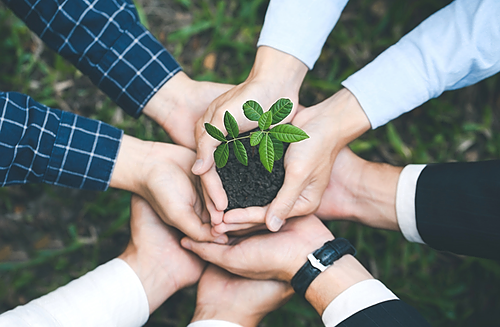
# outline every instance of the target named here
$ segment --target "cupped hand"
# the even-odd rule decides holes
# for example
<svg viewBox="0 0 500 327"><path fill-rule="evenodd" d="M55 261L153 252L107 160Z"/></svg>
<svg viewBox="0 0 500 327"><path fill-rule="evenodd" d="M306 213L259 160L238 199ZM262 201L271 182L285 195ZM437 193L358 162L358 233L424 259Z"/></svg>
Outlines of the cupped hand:
<svg viewBox="0 0 500 327"><path fill-rule="evenodd" d="M202 275L198 285L196 309L192 322L203 320L220 320L227 321L245 326L255 326L269 313L277 309L286 303L293 294L293 289L288 283L272 280L254 280L234 275L214 265L209 265Z"/></svg>
<svg viewBox="0 0 500 327"><path fill-rule="evenodd" d="M164 224L148 203L139 196L133 195L131 201L131 238L126 250L120 257L130 265L141 281L147 295L151 313L171 295L180 289L192 285L198 281L205 266L204 262L191 252L186 250L180 246L181 234L176 230Z"/></svg>
<svg viewBox="0 0 500 327"><path fill-rule="evenodd" d="M211 227L208 214L204 208L203 203L198 193L198 179L191 173L190 169L195 159L195 153L184 147L171 144L155 142L146 142L125 135L123 139L111 181L111 186L131 191L143 197L152 207L165 223L178 229L194 239L202 241L212 241L224 243L228 240L226 235L220 235L216 237L211 234Z"/></svg>
<svg viewBox="0 0 500 327"><path fill-rule="evenodd" d="M264 111L268 110L272 104L280 98L288 98L295 104L291 113L284 122L290 121L294 116L298 103L298 91L307 70L307 66L294 57L280 51L265 46L258 49L256 59L251 72L246 81L220 96L211 103L207 111L196 125L197 153L197 160L192 169L193 173L201 176L206 204L214 225L222 222L223 211L227 206L228 202L227 197L215 169L213 154L220 142L216 140L206 133L204 124L208 122L227 134L223 121L224 114L227 110L233 115L238 123L240 133L257 127L257 122L248 120L243 114L242 105L249 100L255 100L261 105Z"/></svg>
<svg viewBox="0 0 500 327"><path fill-rule="evenodd" d="M294 275L307 259L307 255L320 247L326 242L334 238L332 234L317 217L310 215L309 216L289 219L279 233L271 233L267 231L251 236L237 239L229 245L225 245L212 243L196 242L188 238L183 238L181 242L182 246L196 253L203 259L221 267L232 273L245 277L255 279L274 279L289 282Z"/></svg>
<svg viewBox="0 0 500 327"><path fill-rule="evenodd" d="M314 106L305 109L297 113L292 123L306 132L311 138L290 145L284 158L285 176L284 183L274 200L265 208L249 208L226 214L223 219L226 224L233 224L237 223L254 224L262 222L263 218L270 231L278 231L286 218L314 213L319 206L323 194L328 184L334 163L338 153L344 146L370 128L368 119L354 96L348 90L343 89L328 99Z"/></svg>
<svg viewBox="0 0 500 327"><path fill-rule="evenodd" d="M158 123L169 135L174 142L194 150L196 149L195 132L195 126L197 122L205 113L211 102L219 96L232 88L232 85L201 81L196 81L191 79L183 72L179 72L166 83L160 89L151 99L144 108L143 112Z"/></svg>

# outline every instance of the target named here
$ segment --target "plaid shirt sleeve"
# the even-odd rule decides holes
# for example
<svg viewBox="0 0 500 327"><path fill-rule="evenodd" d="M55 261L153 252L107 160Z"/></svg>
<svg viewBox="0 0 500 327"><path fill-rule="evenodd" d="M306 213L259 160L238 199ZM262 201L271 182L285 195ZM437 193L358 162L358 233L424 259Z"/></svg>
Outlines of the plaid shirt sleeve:
<svg viewBox="0 0 500 327"><path fill-rule="evenodd" d="M115 163L122 136L122 131L105 123L44 106L25 95L13 92L0 92L0 186L24 183L45 183L75 188L95 190L103 190L107 189Z"/></svg>
<svg viewBox="0 0 500 327"><path fill-rule="evenodd" d="M150 98L173 76L181 70L178 63L144 26L140 23L136 9L131 0L3 0L10 9L19 17L52 49L68 60L87 76L97 86L129 114L137 118Z"/></svg>

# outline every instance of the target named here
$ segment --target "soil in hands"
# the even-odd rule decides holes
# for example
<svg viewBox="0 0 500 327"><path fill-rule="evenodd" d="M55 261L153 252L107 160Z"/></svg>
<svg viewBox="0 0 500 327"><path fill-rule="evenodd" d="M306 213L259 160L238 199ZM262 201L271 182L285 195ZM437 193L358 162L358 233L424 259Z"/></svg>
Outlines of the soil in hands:
<svg viewBox="0 0 500 327"><path fill-rule="evenodd" d="M247 151L248 155L248 166L245 166L239 162L234 155L233 144L230 145L229 158L227 164L222 168L216 168L220 177L225 191L228 197L228 206L225 211L237 208L244 208L252 206L264 206L270 203L276 196L283 183L285 174L283 163L285 154L290 143L284 143L284 156L279 160L274 162L272 173L269 173L264 167L259 158L258 146L250 147L250 138L240 139ZM240 136L247 136L250 132L240 134Z"/></svg>

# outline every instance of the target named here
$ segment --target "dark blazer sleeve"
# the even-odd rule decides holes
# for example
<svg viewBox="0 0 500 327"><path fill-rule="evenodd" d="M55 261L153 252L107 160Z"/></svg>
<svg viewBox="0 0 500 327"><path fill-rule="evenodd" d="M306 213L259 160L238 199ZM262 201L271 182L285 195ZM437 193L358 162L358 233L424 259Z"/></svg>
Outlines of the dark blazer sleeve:
<svg viewBox="0 0 500 327"><path fill-rule="evenodd" d="M389 300L391 301L382 302L358 312L337 325L339 327L369 327L373 326L396 327L430 327L429 323L412 307L400 300Z"/></svg>
<svg viewBox="0 0 500 327"><path fill-rule="evenodd" d="M500 260L500 160L494 161L434 164L426 166L421 173L417 182L415 204L417 228L422 239L433 248L461 254Z"/></svg>

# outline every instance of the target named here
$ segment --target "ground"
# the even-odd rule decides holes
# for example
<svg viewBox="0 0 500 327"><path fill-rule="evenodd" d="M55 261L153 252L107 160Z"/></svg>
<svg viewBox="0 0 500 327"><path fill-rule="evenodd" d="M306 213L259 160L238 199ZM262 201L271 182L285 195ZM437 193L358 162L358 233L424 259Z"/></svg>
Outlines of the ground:
<svg viewBox="0 0 500 327"><path fill-rule="evenodd" d="M60 286L118 255L128 241L129 193L112 190L102 193L71 190L45 185L24 185L0 188L0 312L27 302ZM359 260L376 276L404 300L415 307L435 326L497 326L500 316L500 302L496 300L500 286L500 263L491 261L464 257L435 251L427 247L409 243L398 233L375 230L351 223L331 222L329 226L336 235L348 238L357 246ZM446 93L385 126L369 132L350 145L355 152L367 159L401 165L413 163L486 160L500 157L500 79L497 75L469 88ZM196 79L232 83L241 82L249 72L255 52L255 46L264 17L267 2L260 0L245 1L227 0L139 0L137 4L141 15L155 35L181 63L186 73ZM142 139L169 141L168 136L154 123L144 117L135 120L127 116L71 66L40 43L12 13L0 4L0 90L24 92L45 104L108 122ZM445 0L415 0L401 1L379 0L357 0L349 3L328 41L316 66L307 76L300 94L301 103L306 106L317 103L340 89L340 82L368 62L431 14L451 1ZM146 326L186 326L193 312L195 289L191 288L179 292L154 313ZM264 319L261 326L317 326L322 323L310 305L295 296L286 306Z"/></svg>

